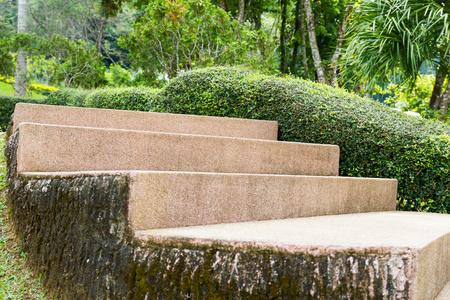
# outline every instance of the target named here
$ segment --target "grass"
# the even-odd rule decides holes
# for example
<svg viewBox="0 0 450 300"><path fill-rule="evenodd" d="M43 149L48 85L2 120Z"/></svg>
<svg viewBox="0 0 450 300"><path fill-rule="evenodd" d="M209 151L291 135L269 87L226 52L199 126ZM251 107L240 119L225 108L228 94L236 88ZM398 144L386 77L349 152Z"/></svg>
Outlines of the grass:
<svg viewBox="0 0 450 300"><path fill-rule="evenodd" d="M10 96L14 96L14 90L11 84L3 82L0 82L0 95ZM31 98L41 99L46 97L40 94L36 93L31 93ZM0 298L0 299L4 299L2 298Z"/></svg>
<svg viewBox="0 0 450 300"><path fill-rule="evenodd" d="M14 234L10 225L8 217L8 210L5 199L6 189L6 184L5 180L6 170L4 155L5 141L4 135L2 132L0 135L0 299L49 299L44 295L46 294L40 283L39 277L34 276L26 264L26 254L22 251L20 242ZM1 94L1 86L0 91Z"/></svg>

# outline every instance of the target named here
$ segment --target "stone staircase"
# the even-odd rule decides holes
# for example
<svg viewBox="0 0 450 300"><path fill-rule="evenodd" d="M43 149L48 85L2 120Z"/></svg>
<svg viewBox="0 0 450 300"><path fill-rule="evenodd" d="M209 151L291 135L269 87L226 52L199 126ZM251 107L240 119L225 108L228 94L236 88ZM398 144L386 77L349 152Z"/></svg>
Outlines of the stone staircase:
<svg viewBox="0 0 450 300"><path fill-rule="evenodd" d="M283 142L277 141L277 122L267 121L24 104L16 105L11 135L7 146L9 203L16 233L23 238L31 266L41 274L50 294L59 299L390 299L450 299L450 216L427 213L395 212L397 181L390 179L338 177L339 151L338 146Z"/></svg>

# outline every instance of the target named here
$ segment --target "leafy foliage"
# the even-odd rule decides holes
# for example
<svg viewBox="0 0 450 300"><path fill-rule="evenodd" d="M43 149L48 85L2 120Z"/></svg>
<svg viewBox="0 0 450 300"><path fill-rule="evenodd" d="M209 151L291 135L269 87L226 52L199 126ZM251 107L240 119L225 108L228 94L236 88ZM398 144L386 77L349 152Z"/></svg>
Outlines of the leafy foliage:
<svg viewBox="0 0 450 300"><path fill-rule="evenodd" d="M413 82L418 75L422 64L426 62L431 62L445 69L449 67L448 60L450 36L450 23L448 19L448 15L440 5L430 0L394 0L390 1L380 0L363 0L353 15L348 32L348 46L343 56L342 71L342 78L362 80L372 86L378 80L390 80L389 76L397 74L408 80Z"/></svg>
<svg viewBox="0 0 450 300"><path fill-rule="evenodd" d="M402 210L421 210L439 212L450 212L450 127L435 122L423 120L394 111L379 103L347 92L307 81L287 77L282 79L275 77L251 73L242 69L217 67L194 71L181 75L171 82L161 93L160 111L178 113L275 120L279 122L279 139L287 141L333 144L339 145L341 153L340 174L346 176L395 178L399 181L398 192L398 208Z"/></svg>
<svg viewBox="0 0 450 300"><path fill-rule="evenodd" d="M56 82L64 82L66 87L74 87L91 88L106 84L106 78L104 77L105 69L102 60L102 56L98 54L95 48L88 49L85 42L81 40L77 42L69 40L59 35L55 35L48 39L44 39L31 34L22 34L15 36L12 40L12 48L14 52L18 49L22 49L26 51L31 55L40 57L44 56L53 61L52 74Z"/></svg>
<svg viewBox="0 0 450 300"><path fill-rule="evenodd" d="M83 106L96 108L117 109L127 110L146 111L152 110L155 104L159 90L155 89L141 88L117 88L115 89L107 89L97 90L89 93L84 102Z"/></svg>
<svg viewBox="0 0 450 300"><path fill-rule="evenodd" d="M232 19L226 12L206 0L201 1L187 0L178 0L170 1L159 0L150 2L146 7L145 13L137 19L133 26L133 32L126 37L121 39L120 44L130 50L130 58L135 60L135 64L150 73L164 72L169 78L173 78L182 70L188 70L194 67L229 64L239 64L251 61L252 57L246 55L257 51L256 47L270 47L270 41L263 31L255 32L238 26L237 21ZM269 56L260 57L259 64L268 67L272 67L273 58Z"/></svg>
<svg viewBox="0 0 450 300"><path fill-rule="evenodd" d="M0 0L0 37L9 37L15 33L17 29L16 18L17 20L17 10L16 3L12 1L8 0Z"/></svg>
<svg viewBox="0 0 450 300"><path fill-rule="evenodd" d="M6 37L0 39L0 75L6 76L10 76L13 74L14 70L14 60L10 52L11 48L10 39Z"/></svg>
<svg viewBox="0 0 450 300"><path fill-rule="evenodd" d="M52 57L52 58L60 68L58 73L56 73L56 81L64 81L65 85L86 88L91 88L106 84L106 80L104 76L105 68L102 62L102 57L97 52L95 48L87 49L85 42L81 41L75 42L54 34L50 39L43 41L41 52Z"/></svg>
<svg viewBox="0 0 450 300"><path fill-rule="evenodd" d="M430 75L419 75L413 87L409 88L408 86L402 85L389 84L385 90L381 91L382 94L387 94L389 95L384 102L390 104L405 111L413 111L418 113L423 117L427 119L442 119L442 113L439 111L429 109L429 97L432 92L435 80L434 76Z"/></svg>
<svg viewBox="0 0 450 300"><path fill-rule="evenodd" d="M49 95L45 101L46 104L55 105L69 106L73 106L82 107L86 98L89 94L89 91L78 89L60 89L60 90L53 92Z"/></svg>
<svg viewBox="0 0 450 300"><path fill-rule="evenodd" d="M108 85L116 87L125 86L133 86L131 72L124 68L119 64L115 64L115 65L111 64L109 68L109 74L110 76L108 78L108 72L107 75Z"/></svg>

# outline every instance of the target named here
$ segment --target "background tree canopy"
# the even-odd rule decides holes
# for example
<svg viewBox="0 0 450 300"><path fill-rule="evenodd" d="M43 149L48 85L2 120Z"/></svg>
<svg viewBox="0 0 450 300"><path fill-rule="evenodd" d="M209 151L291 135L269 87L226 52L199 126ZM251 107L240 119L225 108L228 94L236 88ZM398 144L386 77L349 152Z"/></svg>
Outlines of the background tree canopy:
<svg viewBox="0 0 450 300"><path fill-rule="evenodd" d="M198 1L184 0L28 0L28 32L43 40L58 39L58 49L62 48L62 37L67 45L64 55L51 50L28 53L27 75L32 82L70 87L93 87L105 84L113 86L161 86L181 73L194 68L218 65L239 65L268 74L288 74L346 88L383 101L388 97L393 105L421 112L423 117L445 117L450 100L449 75L449 2L442 0L361 0L356 3L345 0L204 0ZM13 78L17 33L17 10L15 1L0 0L0 31L3 38L0 44L1 75ZM411 92L419 76L433 74L430 80L421 81L431 86L427 108L423 105L424 91L430 91L430 86L420 90L420 97ZM413 96L399 97L400 93L408 93ZM83 79L85 75L92 79L88 83ZM80 57L92 56L89 60Z"/></svg>

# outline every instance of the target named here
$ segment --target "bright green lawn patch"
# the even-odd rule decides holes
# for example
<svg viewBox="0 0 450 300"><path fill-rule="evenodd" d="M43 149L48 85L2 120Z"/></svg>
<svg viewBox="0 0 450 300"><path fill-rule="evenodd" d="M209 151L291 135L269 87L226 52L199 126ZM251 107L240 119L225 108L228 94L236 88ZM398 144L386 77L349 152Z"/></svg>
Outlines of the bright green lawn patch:
<svg viewBox="0 0 450 300"><path fill-rule="evenodd" d="M9 96L14 96L14 90L11 84L6 83L4 82L0 82L0 95ZM40 94L33 92L32 91L31 96L32 98L41 99L46 97Z"/></svg>
<svg viewBox="0 0 450 300"><path fill-rule="evenodd" d="M5 82L0 82L0 95L10 96L14 96L14 91L11 85L12 84L3 83Z"/></svg>
<svg viewBox="0 0 450 300"><path fill-rule="evenodd" d="M0 139L0 299L46 299L44 290L39 282L39 278L35 278L32 273L25 264L25 255L21 249L20 243L15 239L8 221L8 216L5 197L6 189L5 191L6 184L5 180L6 170L6 166L4 158L4 153L5 141L4 134L0 134Z"/></svg>

